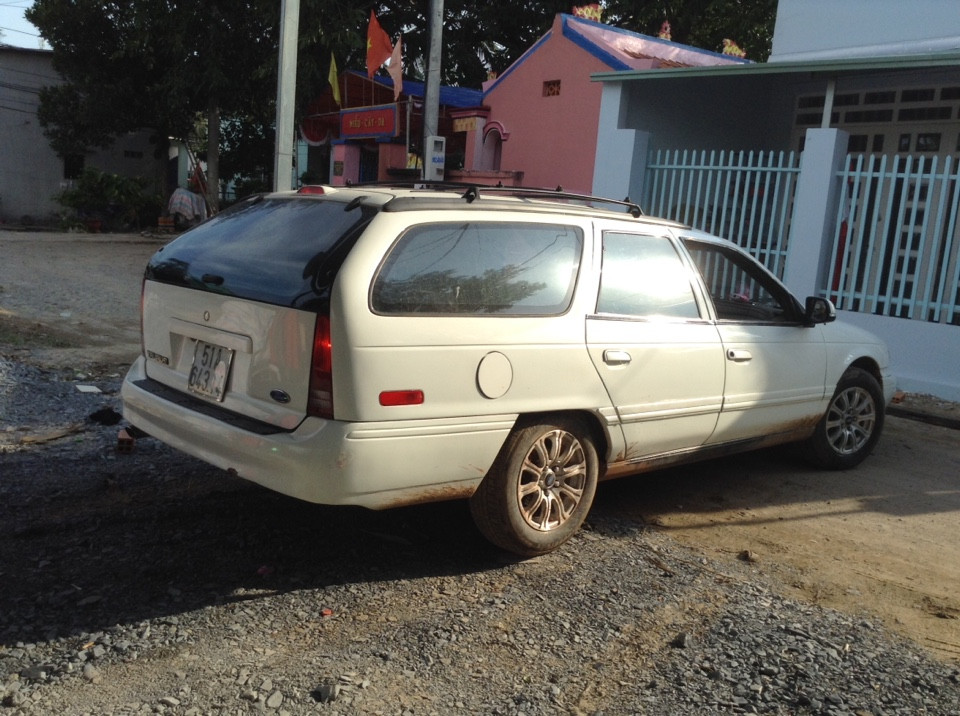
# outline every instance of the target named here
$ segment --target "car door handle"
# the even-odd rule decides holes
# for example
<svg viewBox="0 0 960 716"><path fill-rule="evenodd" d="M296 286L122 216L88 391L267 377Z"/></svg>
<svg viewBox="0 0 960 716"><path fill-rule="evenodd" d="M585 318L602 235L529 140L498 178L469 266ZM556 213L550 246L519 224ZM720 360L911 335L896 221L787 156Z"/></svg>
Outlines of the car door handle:
<svg viewBox="0 0 960 716"><path fill-rule="evenodd" d="M752 355L749 351L740 349L727 349L727 358L734 362L748 362L752 359Z"/></svg>
<svg viewBox="0 0 960 716"><path fill-rule="evenodd" d="M621 365L630 363L632 359L630 354L628 352L620 350L611 350L609 349L604 351L603 357L604 362L609 365Z"/></svg>

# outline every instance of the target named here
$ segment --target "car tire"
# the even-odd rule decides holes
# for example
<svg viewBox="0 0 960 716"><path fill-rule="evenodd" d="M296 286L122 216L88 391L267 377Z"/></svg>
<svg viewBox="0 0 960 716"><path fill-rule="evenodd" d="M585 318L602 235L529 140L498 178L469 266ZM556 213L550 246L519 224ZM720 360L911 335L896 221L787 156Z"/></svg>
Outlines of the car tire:
<svg viewBox="0 0 960 716"><path fill-rule="evenodd" d="M872 451L882 431L885 414L882 389L874 376L864 370L852 367L843 374L830 401L828 408L806 445L808 457L818 466L829 469L849 469L861 463Z"/></svg>
<svg viewBox="0 0 960 716"><path fill-rule="evenodd" d="M580 528L593 501L599 474L597 451L591 433L580 420L564 416L514 428L493 465L470 501L471 512L478 528L489 541L508 551L527 557L548 553L567 541Z"/></svg>

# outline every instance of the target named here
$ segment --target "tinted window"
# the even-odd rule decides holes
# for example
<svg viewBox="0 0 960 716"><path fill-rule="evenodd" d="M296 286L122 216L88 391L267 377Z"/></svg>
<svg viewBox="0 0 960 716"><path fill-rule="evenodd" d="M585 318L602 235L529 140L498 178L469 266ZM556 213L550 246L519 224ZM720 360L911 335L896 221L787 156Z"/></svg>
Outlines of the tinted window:
<svg viewBox="0 0 960 716"><path fill-rule="evenodd" d="M664 237L611 233L606 233L603 240L603 257L601 283L597 312L637 316L663 316L681 318L699 318L699 312L690 282L690 272L684 265L670 240Z"/></svg>
<svg viewBox="0 0 960 716"><path fill-rule="evenodd" d="M684 243L700 272L715 306L719 320L750 322L793 322L797 320L794 304L788 293L760 266L747 256L726 247L685 239Z"/></svg>
<svg viewBox="0 0 960 716"><path fill-rule="evenodd" d="M147 276L157 280L285 306L305 307L328 289L345 252L359 231L371 219L371 213L358 207L346 210L347 204L328 200L282 199L267 199L241 204L186 233L155 254L148 265Z"/></svg>
<svg viewBox="0 0 960 716"><path fill-rule="evenodd" d="M440 223L412 227L398 241L384 263L373 285L372 300L374 311L393 314L480 314L546 315L562 313L569 306L582 250L582 234L576 227L543 224L478 222L474 223Z"/></svg>

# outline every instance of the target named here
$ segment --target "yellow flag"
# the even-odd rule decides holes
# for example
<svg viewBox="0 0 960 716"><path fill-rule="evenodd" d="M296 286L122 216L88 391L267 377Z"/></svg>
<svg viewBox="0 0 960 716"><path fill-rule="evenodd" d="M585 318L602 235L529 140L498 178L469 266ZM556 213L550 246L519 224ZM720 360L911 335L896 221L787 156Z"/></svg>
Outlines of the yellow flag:
<svg viewBox="0 0 960 716"><path fill-rule="evenodd" d="M332 88L333 97L339 107L341 104L341 99L339 86L338 73L334 55L331 52L331 63L328 78L328 80Z"/></svg>

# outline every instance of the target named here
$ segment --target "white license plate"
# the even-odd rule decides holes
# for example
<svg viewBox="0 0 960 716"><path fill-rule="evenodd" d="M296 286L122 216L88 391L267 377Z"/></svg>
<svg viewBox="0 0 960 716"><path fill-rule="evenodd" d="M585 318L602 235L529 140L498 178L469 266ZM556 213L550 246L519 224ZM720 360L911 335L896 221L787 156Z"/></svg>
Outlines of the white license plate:
<svg viewBox="0 0 960 716"><path fill-rule="evenodd" d="M195 347L192 366L188 379L188 389L192 392L221 401L223 400L234 351L224 347L198 340Z"/></svg>

